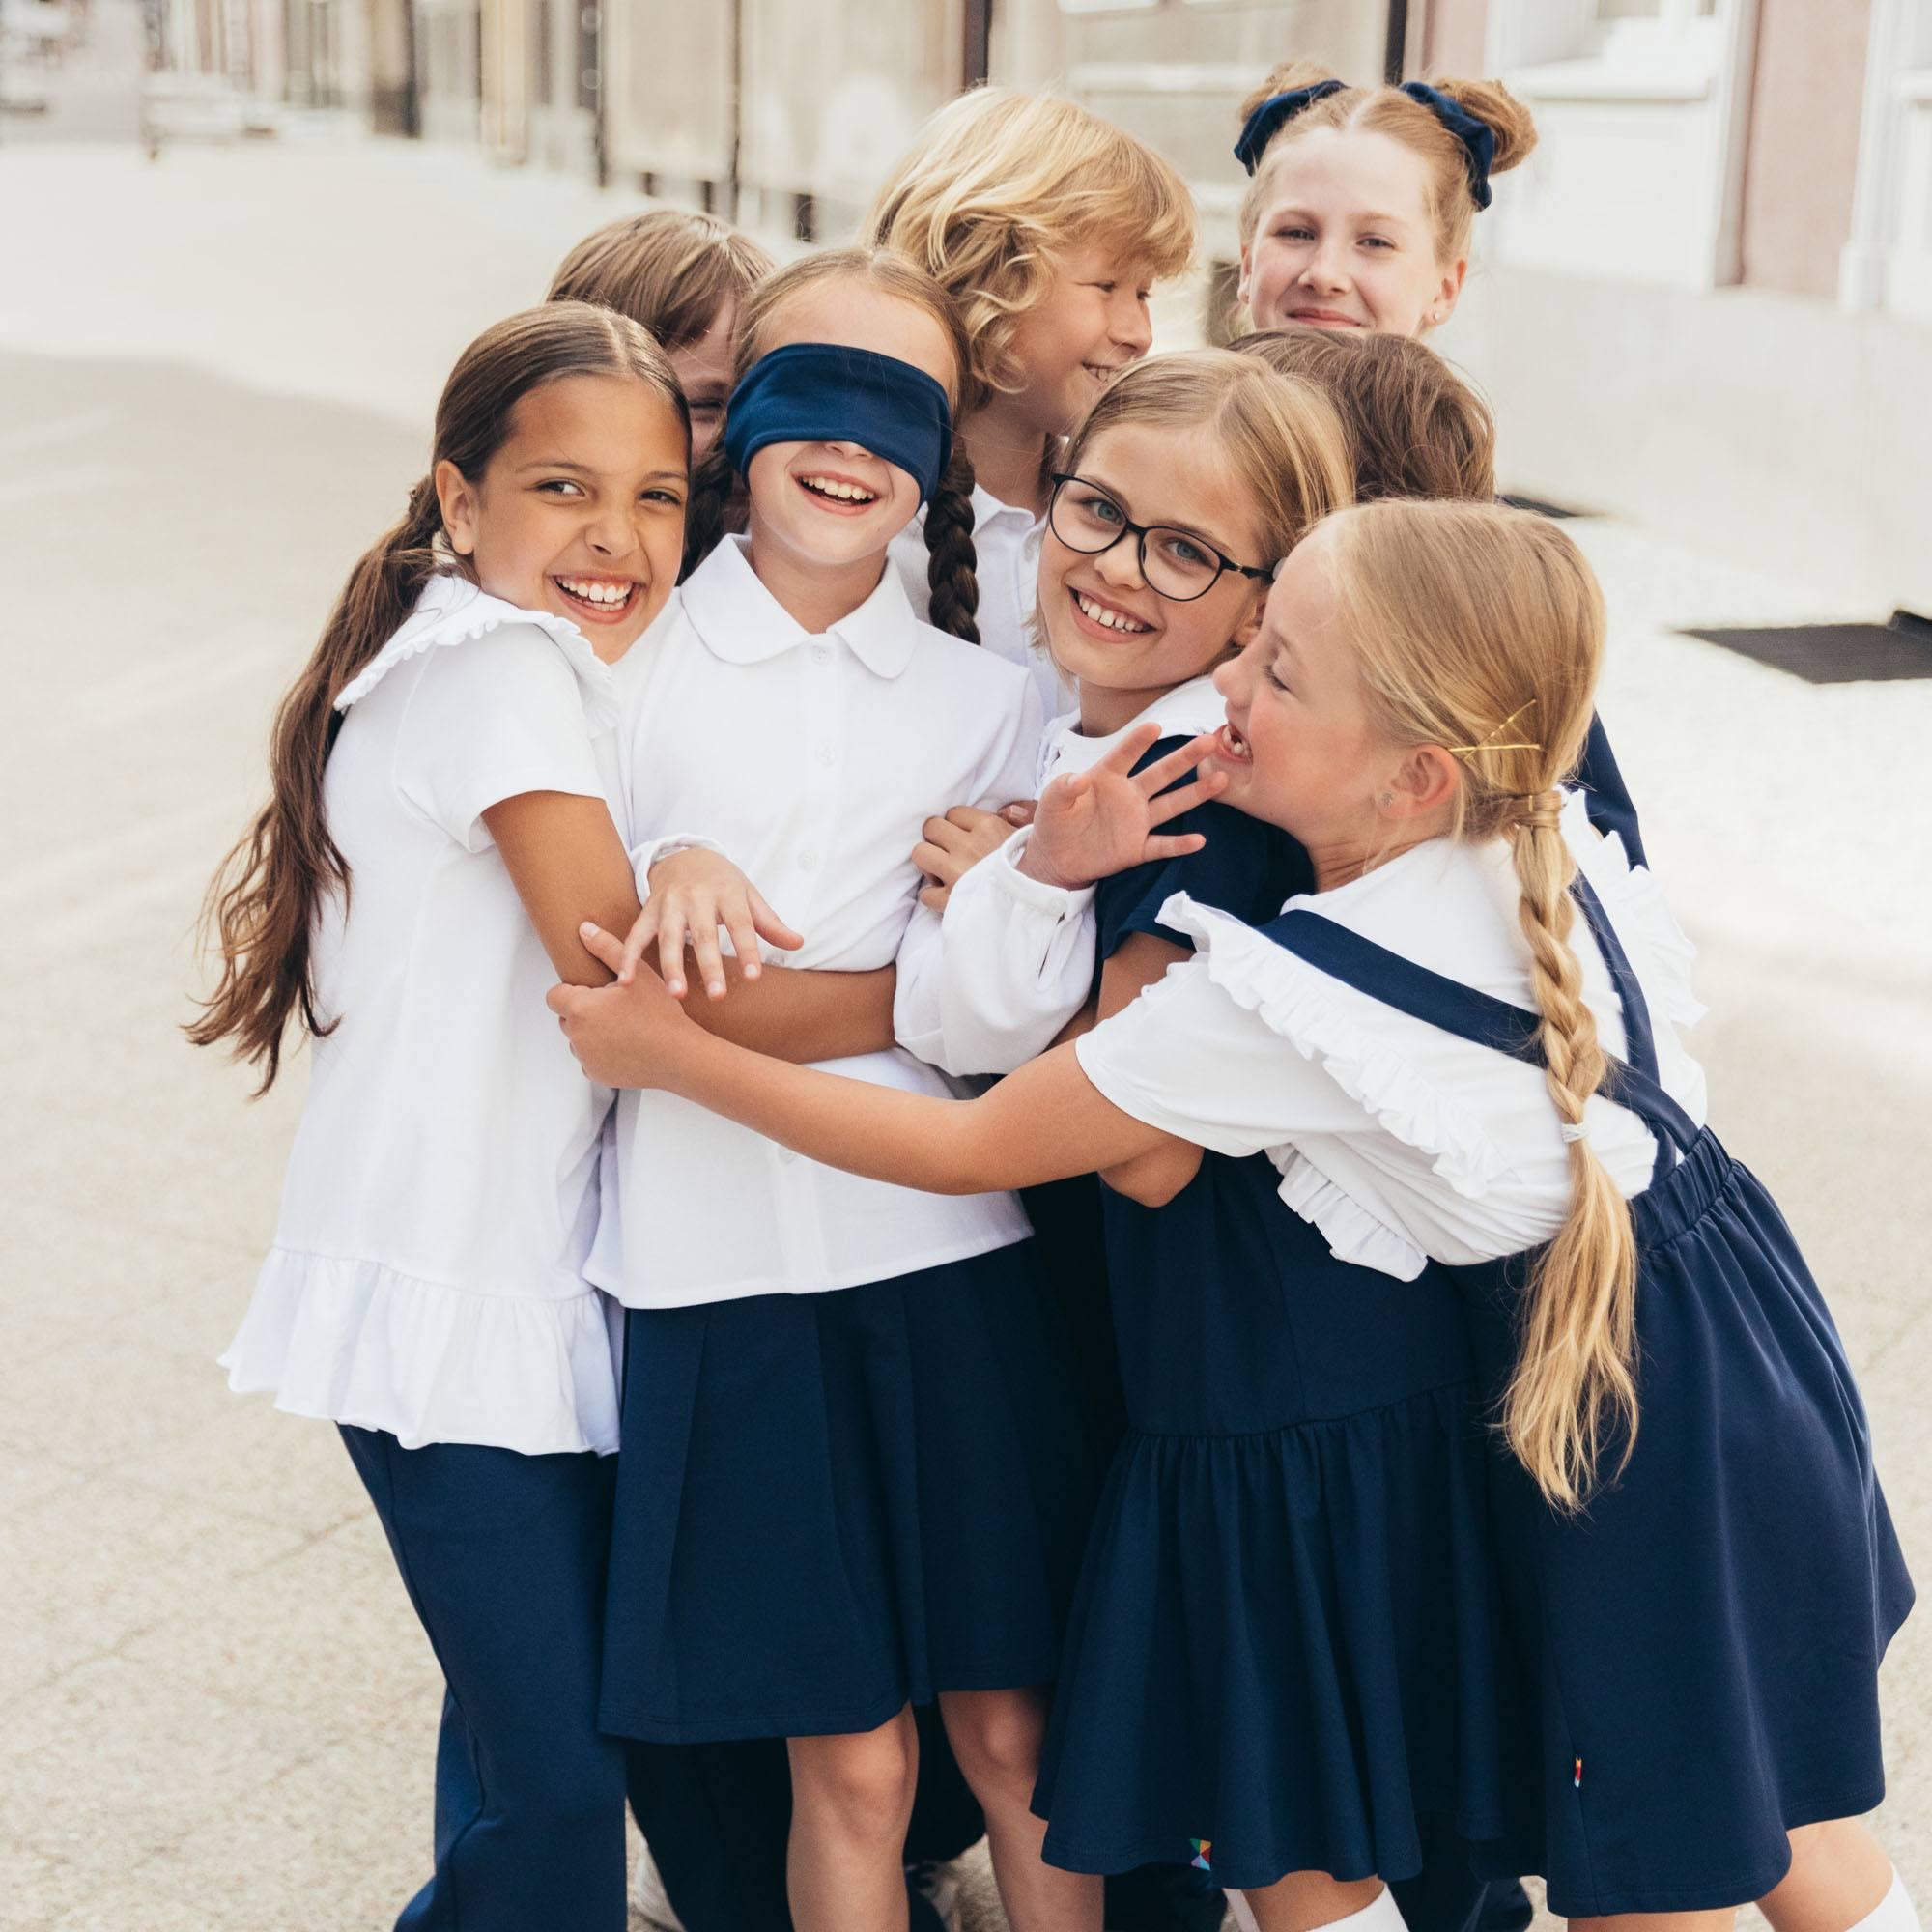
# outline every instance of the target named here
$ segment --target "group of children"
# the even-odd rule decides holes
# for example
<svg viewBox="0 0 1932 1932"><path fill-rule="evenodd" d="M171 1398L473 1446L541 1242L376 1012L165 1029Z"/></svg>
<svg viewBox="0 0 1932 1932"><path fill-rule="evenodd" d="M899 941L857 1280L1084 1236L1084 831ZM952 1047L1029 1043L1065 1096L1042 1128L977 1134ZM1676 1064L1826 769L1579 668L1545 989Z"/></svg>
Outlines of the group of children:
<svg viewBox="0 0 1932 1932"><path fill-rule="evenodd" d="M984 1835L1014 1932L1217 1925L1225 1901L1261 1932L1521 1924L1529 1872L1564 1916L1722 1918L1756 1899L1779 1932L1914 1932L1912 1906L1859 1816L1880 1799L1875 1670L1912 1599L1841 1347L1775 1208L1705 1129L1686 962L1592 704L1604 620L1589 570L1556 526L1495 505L1489 414L1423 339L1454 310L1490 182L1534 143L1524 110L1493 83L1353 87L1304 62L1276 71L1242 109L1239 295L1256 330L1224 349L1150 358L1149 292L1193 255L1190 196L1153 152L1068 100L981 89L946 108L878 195L859 244L778 265L719 221L659 211L574 249L544 303L486 330L456 364L407 514L359 562L273 729L273 794L211 892L223 970L193 1034L276 1073L292 1021L314 1045L276 1240L227 1362L232 1385L339 1425L445 1678L431 1875L398 1927L619 1932L627 1798L687 1932L889 1932L930 1911L918 1866Z"/></svg>

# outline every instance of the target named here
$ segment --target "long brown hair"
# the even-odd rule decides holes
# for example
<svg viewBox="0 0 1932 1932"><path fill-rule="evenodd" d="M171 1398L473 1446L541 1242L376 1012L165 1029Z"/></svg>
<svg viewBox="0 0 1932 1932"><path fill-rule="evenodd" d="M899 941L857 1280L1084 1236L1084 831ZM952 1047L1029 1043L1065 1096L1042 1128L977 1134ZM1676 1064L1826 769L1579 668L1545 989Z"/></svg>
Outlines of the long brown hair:
<svg viewBox="0 0 1932 1932"><path fill-rule="evenodd" d="M1431 214L1439 263L1466 258L1476 205L1470 186L1466 150L1431 108L1393 86L1345 86L1286 122L1267 142L1237 212L1237 234L1244 248L1252 239L1269 190L1270 166L1293 143L1318 128L1359 128L1383 133L1413 150L1429 167ZM1438 78L1429 84L1488 128L1495 138L1491 174L1514 168L1531 153L1538 139L1530 111L1497 81ZM1277 66L1239 107L1240 124L1271 97L1339 78L1321 61L1299 58Z"/></svg>
<svg viewBox="0 0 1932 1932"><path fill-rule="evenodd" d="M1449 500L1490 500L1495 496L1493 417L1483 398L1434 349L1420 340L1389 333L1329 331L1298 324L1248 334L1228 344L1232 352L1260 358L1279 373L1309 379L1334 402L1350 444L1354 464L1356 499L1364 502L1391 497Z"/></svg>
<svg viewBox="0 0 1932 1932"><path fill-rule="evenodd" d="M734 377L739 382L764 355L774 317L800 293L822 282L843 280L874 288L920 307L942 326L952 349L955 373L946 387L956 424L960 395L969 379L971 352L957 307L939 281L887 249L826 249L800 258L758 284L745 300L737 342ZM955 434L949 468L925 507L931 624L977 644L977 556L973 537L973 472L961 438ZM700 464L694 479L688 521L684 571L687 576L732 526L734 478L722 438Z"/></svg>
<svg viewBox="0 0 1932 1932"><path fill-rule="evenodd" d="M442 461L475 483L511 432L513 412L526 394L569 376L620 376L644 382L672 404L689 436L689 414L669 363L646 332L628 319L583 302L557 302L520 312L483 332L459 357L438 404L429 470L412 487L404 516L355 563L306 667L279 705L271 731L271 798L220 865L204 902L201 930L218 943L222 968L215 987L185 1033L197 1046L228 1042L237 1059L262 1067L259 1094L277 1078L286 1028L293 1017L312 1036L326 1036L334 1023L318 1012L311 944L314 921L324 893L350 885L346 864L328 830L323 805L325 767L342 723L334 699L409 616L429 578L441 571L474 574L444 543L434 474Z"/></svg>
<svg viewBox="0 0 1932 1932"><path fill-rule="evenodd" d="M611 222L583 239L568 254L557 270L545 300L582 300L614 310L642 325L666 351L679 351L701 339L727 306L742 305L753 287L777 269L776 259L755 241L716 216L692 211L656 209Z"/></svg>
<svg viewBox="0 0 1932 1932"><path fill-rule="evenodd" d="M1529 950L1548 1092L1562 1123L1578 1128L1607 1065L1573 948L1575 861L1561 830L1562 781L1576 767L1589 726L1605 624L1598 582L1573 541L1552 522L1504 506L1387 500L1346 512L1332 524L1336 583L1374 724L1391 743L1454 748L1461 773L1458 836L1508 839L1519 887L1519 923ZM1512 1450L1554 1508L1574 1512L1586 1501L1612 1443L1621 1436L1620 1469L1634 1443L1638 1415L1635 1365L1635 1246L1630 1208L1585 1136L1568 1141L1571 1197L1562 1227L1539 1256L1523 1302L1515 1368L1503 1401L1502 1426Z"/></svg>

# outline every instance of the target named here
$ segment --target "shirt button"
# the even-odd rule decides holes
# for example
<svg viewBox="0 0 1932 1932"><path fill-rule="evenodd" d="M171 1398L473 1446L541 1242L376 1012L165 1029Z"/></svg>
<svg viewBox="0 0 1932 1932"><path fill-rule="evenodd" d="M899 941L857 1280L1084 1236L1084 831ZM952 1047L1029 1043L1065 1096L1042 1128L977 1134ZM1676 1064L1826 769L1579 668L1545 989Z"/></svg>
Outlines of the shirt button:
<svg viewBox="0 0 1932 1932"><path fill-rule="evenodd" d="M822 665L830 662L832 655L831 645L824 643L816 643L811 646L811 657L813 662Z"/></svg>
<svg viewBox="0 0 1932 1932"><path fill-rule="evenodd" d="M828 745L820 749L818 755L819 763L823 766L829 768L835 766L838 761L838 753L836 748Z"/></svg>
<svg viewBox="0 0 1932 1932"><path fill-rule="evenodd" d="M794 1163L798 1157L796 1151L788 1148L781 1146L776 1149L778 1158L781 1163L789 1164Z"/></svg>
<svg viewBox="0 0 1932 1932"><path fill-rule="evenodd" d="M813 869L817 863L817 854L808 851L798 855L797 863L801 870L810 871Z"/></svg>

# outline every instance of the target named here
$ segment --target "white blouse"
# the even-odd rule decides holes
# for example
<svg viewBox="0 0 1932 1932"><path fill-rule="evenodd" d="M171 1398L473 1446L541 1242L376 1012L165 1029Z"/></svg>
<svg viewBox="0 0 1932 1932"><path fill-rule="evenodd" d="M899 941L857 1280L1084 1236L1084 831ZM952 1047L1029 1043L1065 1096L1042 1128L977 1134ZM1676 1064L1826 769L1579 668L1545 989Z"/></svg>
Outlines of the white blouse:
<svg viewBox="0 0 1932 1932"><path fill-rule="evenodd" d="M1064 890L1036 881L1017 868L1030 833L1025 828L957 880L941 919L924 913L907 941L919 970L902 968L895 1016L900 1039L953 1074L1005 1074L1043 1051L1091 996L1095 967L1096 932L1093 889ZM1088 771L1137 727L1154 721L1165 737L1194 737L1225 723L1225 703L1208 677L1202 675L1156 698L1113 734L1082 735L1077 711L1055 719L1041 741L1037 790L1064 772Z"/></svg>
<svg viewBox="0 0 1932 1932"><path fill-rule="evenodd" d="M977 623L982 647L1029 671L1046 718L1052 718L1074 704L1076 692L1033 635L1039 556L1046 521L1025 507L1008 504L977 483L972 496L979 601ZM928 559L922 514L893 540L889 553L900 575L915 614L923 622L929 615Z"/></svg>
<svg viewBox="0 0 1932 1932"><path fill-rule="evenodd" d="M1076 1044L1082 1067L1102 1095L1135 1118L1220 1153L1243 1157L1265 1150L1282 1173L1281 1199L1322 1233L1336 1257L1410 1280L1430 1259L1462 1265L1524 1251L1550 1239L1565 1219L1570 1191L1567 1151L1542 1070L1415 1019L1327 975L1235 919L1176 895L1161 917L1195 939L1198 953ZM1529 954L1518 923L1519 892L1507 843L1435 839L1333 891L1290 899L1435 972L1533 1011ZM1630 958L1653 1018L1662 1086L1698 1124L1705 1119L1706 1079L1676 1036L1702 1013L1689 986L1691 951L1647 870L1630 867L1617 838L1603 839L1589 825L1581 794L1569 797L1563 832ZM1587 1102L1584 1122L1592 1147L1627 1199L1651 1183L1655 1142L1637 1116L1598 1095ZM1615 987L1579 911L1570 934L1605 1048L1621 1057L1626 1039Z"/></svg>
<svg viewBox="0 0 1932 1932"><path fill-rule="evenodd" d="M568 620L503 603L453 575L427 584L413 613L336 701L345 715L323 782L327 826L349 865L351 892L327 900L313 941L320 1011L334 1029L313 1042L311 1082L288 1167L277 1233L240 1331L222 1358L235 1390L274 1392L278 1408L393 1433L406 1447L455 1441L537 1453L616 1449L619 1409L604 1303L582 1272L595 1224L598 1136L611 1095L584 1080L544 1004L555 975L481 815L497 801L538 790L610 799L615 787L615 697L610 672Z"/></svg>
<svg viewBox="0 0 1932 1932"><path fill-rule="evenodd" d="M1024 673L996 656L918 622L891 567L867 602L822 636L806 634L755 577L740 539L726 539L676 592L625 682L624 762L635 828L697 834L726 851L807 943L798 952L765 954L791 967L867 970L895 963L923 882L911 856L925 818L962 801L992 808L1029 794L1041 714ZM627 1091L618 1100L616 1160L589 1276L630 1306L677 1306L777 1292L813 1293L893 1277L1011 1245L1031 1233L1016 1198L1007 1194L948 1198L866 1180L818 1165L675 1095ZM906 1091L946 1095L942 1076L901 1047L833 1062L834 1070Z"/></svg>

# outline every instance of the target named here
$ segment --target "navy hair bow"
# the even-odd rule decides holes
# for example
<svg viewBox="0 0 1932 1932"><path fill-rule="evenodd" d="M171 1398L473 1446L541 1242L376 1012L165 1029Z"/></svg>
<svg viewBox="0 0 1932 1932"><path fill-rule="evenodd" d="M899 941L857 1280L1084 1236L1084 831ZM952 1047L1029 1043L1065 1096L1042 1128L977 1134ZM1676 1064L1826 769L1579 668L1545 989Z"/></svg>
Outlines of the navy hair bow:
<svg viewBox="0 0 1932 1932"><path fill-rule="evenodd" d="M1493 129L1442 92L1420 82L1407 82L1399 90L1430 110L1460 142L1465 151L1469 191L1479 211L1492 205L1489 177L1495 146ZM1255 174L1270 141L1282 126L1319 101L1345 88L1345 82L1330 79L1269 97L1253 111L1244 126L1233 152L1250 176Z"/></svg>
<svg viewBox="0 0 1932 1932"><path fill-rule="evenodd" d="M1478 210L1488 209L1492 199L1489 179L1495 144L1493 128L1463 108L1452 98L1421 82L1407 82L1399 90L1431 110L1448 130L1458 138L1465 152L1471 199Z"/></svg>
<svg viewBox="0 0 1932 1932"><path fill-rule="evenodd" d="M1268 144L1280 128L1318 101L1345 89L1345 83L1333 78L1272 96L1261 103L1247 119L1233 152L1250 176L1255 174Z"/></svg>

